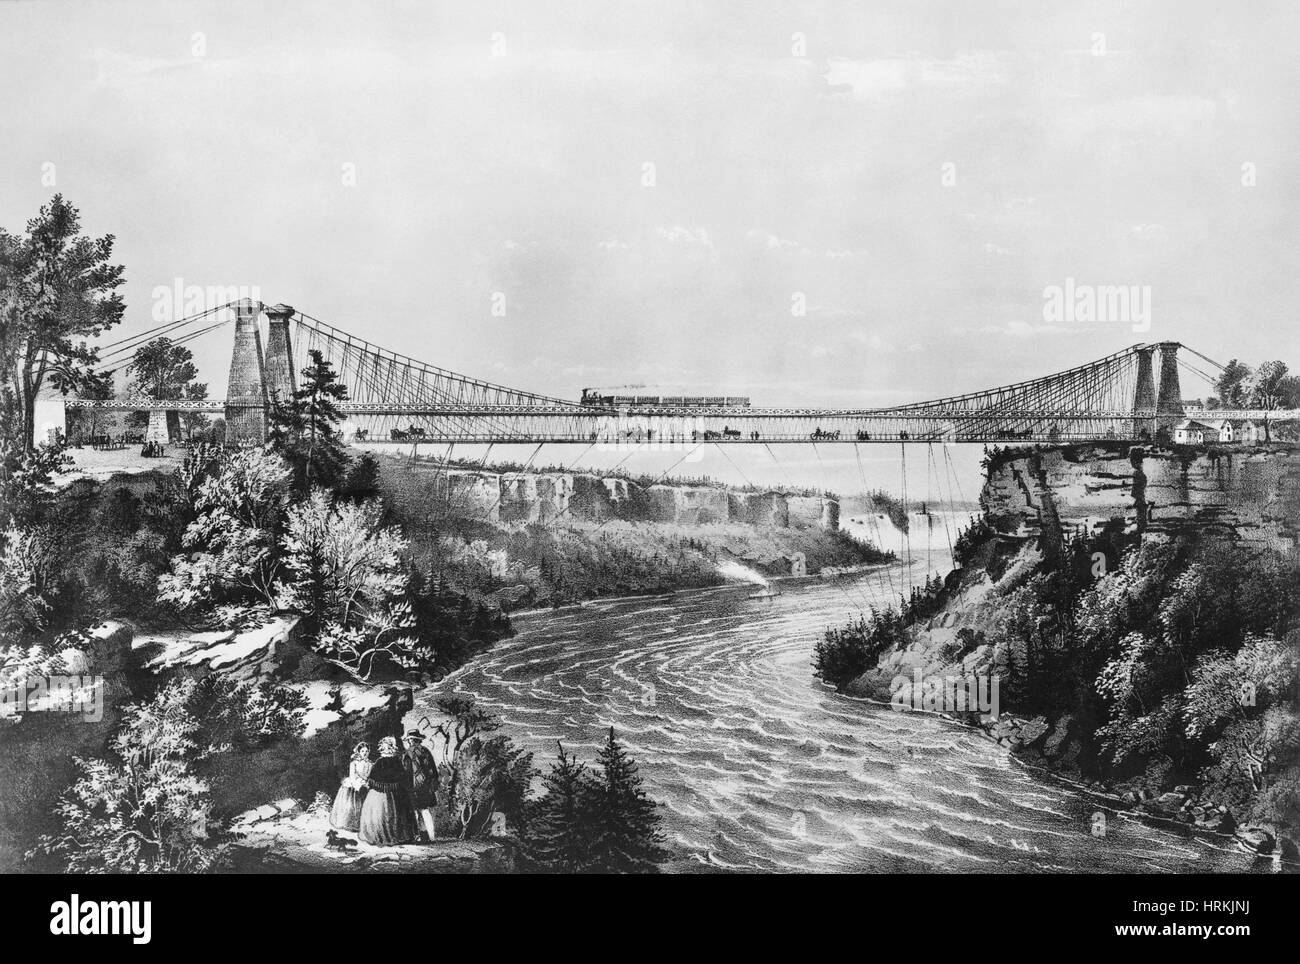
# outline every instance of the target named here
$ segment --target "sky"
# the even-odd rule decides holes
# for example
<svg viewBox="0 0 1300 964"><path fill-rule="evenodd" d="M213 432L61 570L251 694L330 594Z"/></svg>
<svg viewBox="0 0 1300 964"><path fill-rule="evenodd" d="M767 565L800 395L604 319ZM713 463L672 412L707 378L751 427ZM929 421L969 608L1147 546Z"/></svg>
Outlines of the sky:
<svg viewBox="0 0 1300 964"><path fill-rule="evenodd" d="M795 2L477 2L0 2L0 224L15 232L58 190L80 208L87 232L115 235L129 312L115 338L152 327L164 291L182 285L245 288L437 366L544 394L575 398L582 387L642 385L686 393L749 394L757 406L875 406L985 388L1070 367L1141 341L1179 340L1218 360L1298 359L1295 308L1300 296L1300 60L1293 54L1300 9L1295 3ZM1129 286L1150 313L1092 320L1045 316L1046 291L1065 286ZM229 336L192 344L216 395L224 394ZM863 456L883 480L897 476L898 453L873 450ZM809 452L783 465L802 477L826 468ZM727 476L729 463L710 455L696 471ZM853 456L825 451L837 479Z"/></svg>

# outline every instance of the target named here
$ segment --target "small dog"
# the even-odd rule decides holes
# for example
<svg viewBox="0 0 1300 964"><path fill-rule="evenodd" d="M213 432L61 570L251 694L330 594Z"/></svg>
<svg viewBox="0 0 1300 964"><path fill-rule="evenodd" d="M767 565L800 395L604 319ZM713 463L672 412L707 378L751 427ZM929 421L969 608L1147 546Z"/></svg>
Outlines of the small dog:
<svg viewBox="0 0 1300 964"><path fill-rule="evenodd" d="M326 834L328 848L345 852L350 848L354 848L358 845L355 839L340 835L335 830L331 829Z"/></svg>

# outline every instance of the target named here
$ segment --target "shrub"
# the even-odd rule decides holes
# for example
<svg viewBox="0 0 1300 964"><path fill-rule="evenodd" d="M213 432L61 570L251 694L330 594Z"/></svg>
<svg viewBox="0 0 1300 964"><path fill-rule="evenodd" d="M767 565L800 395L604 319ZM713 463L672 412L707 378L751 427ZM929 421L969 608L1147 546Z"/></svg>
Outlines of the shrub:
<svg viewBox="0 0 1300 964"><path fill-rule="evenodd" d="M829 628L815 646L814 659L814 670L817 677L841 690L850 682L875 665L883 652L901 643L907 636L900 616L891 609L878 611L873 608L870 617L862 616L841 628Z"/></svg>

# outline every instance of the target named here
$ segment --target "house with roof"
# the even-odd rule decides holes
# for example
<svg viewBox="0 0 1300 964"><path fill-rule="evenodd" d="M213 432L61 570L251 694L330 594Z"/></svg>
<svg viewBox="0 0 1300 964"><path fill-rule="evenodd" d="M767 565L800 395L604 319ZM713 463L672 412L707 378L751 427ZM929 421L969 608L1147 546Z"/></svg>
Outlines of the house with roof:
<svg viewBox="0 0 1300 964"><path fill-rule="evenodd" d="M1224 419L1205 423L1215 428L1218 433L1218 441L1224 443L1251 444L1264 441L1264 429L1262 424L1250 419Z"/></svg>
<svg viewBox="0 0 1300 964"><path fill-rule="evenodd" d="M1191 419L1184 419L1175 426L1173 435L1175 443L1187 445L1200 445L1219 441L1219 429L1213 425Z"/></svg>

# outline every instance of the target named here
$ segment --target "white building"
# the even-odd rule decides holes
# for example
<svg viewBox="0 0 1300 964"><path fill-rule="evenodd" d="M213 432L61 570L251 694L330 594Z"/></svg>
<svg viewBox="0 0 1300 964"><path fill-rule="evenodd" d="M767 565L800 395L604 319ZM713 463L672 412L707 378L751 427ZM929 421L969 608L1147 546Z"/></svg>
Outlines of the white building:
<svg viewBox="0 0 1300 964"><path fill-rule="evenodd" d="M1186 419L1176 425L1174 429L1174 440L1176 444L1199 445L1219 441L1220 431L1217 425L1214 426L1190 419Z"/></svg>

